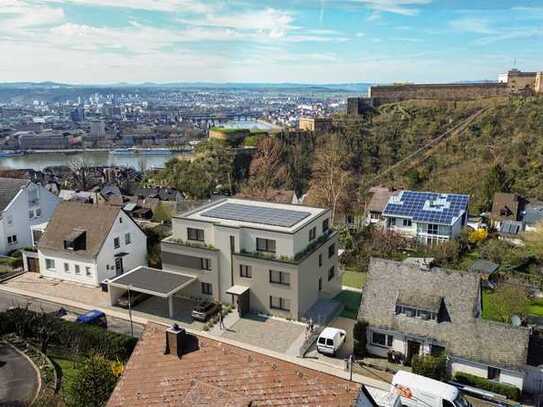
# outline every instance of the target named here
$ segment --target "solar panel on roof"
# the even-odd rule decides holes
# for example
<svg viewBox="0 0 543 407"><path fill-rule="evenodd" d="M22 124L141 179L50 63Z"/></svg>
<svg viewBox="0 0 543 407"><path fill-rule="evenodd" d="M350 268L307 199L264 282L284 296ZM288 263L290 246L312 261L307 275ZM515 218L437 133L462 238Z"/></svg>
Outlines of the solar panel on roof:
<svg viewBox="0 0 543 407"><path fill-rule="evenodd" d="M201 213L200 216L227 220L231 220L285 227L291 227L312 214L309 212L258 206L254 205L231 203L224 203L224 204Z"/></svg>

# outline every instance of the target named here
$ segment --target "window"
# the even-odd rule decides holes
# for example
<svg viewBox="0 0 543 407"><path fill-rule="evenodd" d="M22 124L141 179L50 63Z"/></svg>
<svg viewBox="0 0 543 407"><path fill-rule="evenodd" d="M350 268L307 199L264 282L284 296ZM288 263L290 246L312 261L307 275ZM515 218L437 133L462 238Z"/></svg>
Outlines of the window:
<svg viewBox="0 0 543 407"><path fill-rule="evenodd" d="M335 252L335 244L333 244L329 246L328 251L328 257L330 258L334 256Z"/></svg>
<svg viewBox="0 0 543 407"><path fill-rule="evenodd" d="M316 227L314 227L309 230L309 241L311 241L315 239L316 237Z"/></svg>
<svg viewBox="0 0 543 407"><path fill-rule="evenodd" d="M115 239L114 237L114 249L116 249L120 248L120 240L117 236Z"/></svg>
<svg viewBox="0 0 543 407"><path fill-rule="evenodd" d="M427 227L427 233L430 234L438 234L438 225L436 224L428 224Z"/></svg>
<svg viewBox="0 0 543 407"><path fill-rule="evenodd" d="M32 219L34 216L34 212L31 208L31 210L29 210L28 215L29 215L29 219Z"/></svg>
<svg viewBox="0 0 543 407"><path fill-rule="evenodd" d="M373 345L384 347L391 347L393 342L393 336L391 335L381 333L377 332L372 332L372 336L371 341Z"/></svg>
<svg viewBox="0 0 543 407"><path fill-rule="evenodd" d="M435 357L439 356L445 352L445 348L443 346L432 344L430 350L431 355Z"/></svg>
<svg viewBox="0 0 543 407"><path fill-rule="evenodd" d="M252 278L252 270L251 266L245 265L241 265L240 263L240 277L248 278Z"/></svg>
<svg viewBox="0 0 543 407"><path fill-rule="evenodd" d="M88 267L85 267L86 276L89 277L91 276L91 271L90 267L86 266Z"/></svg>
<svg viewBox="0 0 543 407"><path fill-rule="evenodd" d="M80 266L76 264L74 267L74 271L76 275L80 275Z"/></svg>
<svg viewBox="0 0 543 407"><path fill-rule="evenodd" d="M270 308L272 309L276 309L286 311L290 311L290 300L280 297L278 297L270 296Z"/></svg>
<svg viewBox="0 0 543 407"><path fill-rule="evenodd" d="M46 269L49 270L54 271L55 269L55 260L53 259L46 258L45 261Z"/></svg>
<svg viewBox="0 0 543 407"><path fill-rule="evenodd" d="M374 220L379 220L380 218L380 213L374 212L370 212L370 218Z"/></svg>
<svg viewBox="0 0 543 407"><path fill-rule="evenodd" d="M41 208L37 208L35 211L35 215L36 217L40 217L41 215Z"/></svg>
<svg viewBox="0 0 543 407"><path fill-rule="evenodd" d="M346 223L350 225L354 224L355 223L354 219L354 215L350 215L350 214L346 216Z"/></svg>
<svg viewBox="0 0 543 407"><path fill-rule="evenodd" d="M201 288L202 294L207 295L212 295L212 284L208 283L201 282Z"/></svg>
<svg viewBox="0 0 543 407"><path fill-rule="evenodd" d="M329 281L334 278L335 272L335 268L333 265L328 271L328 281Z"/></svg>
<svg viewBox="0 0 543 407"><path fill-rule="evenodd" d="M16 244L17 242L17 237L16 235L12 235L7 237L8 244Z"/></svg>
<svg viewBox="0 0 543 407"><path fill-rule="evenodd" d="M64 270L67 274L68 273L70 272L70 268L68 263L64 263Z"/></svg>
<svg viewBox="0 0 543 407"><path fill-rule="evenodd" d="M28 197L29 205L31 206L35 206L39 201L39 193L37 188L33 186L28 189Z"/></svg>
<svg viewBox="0 0 543 407"><path fill-rule="evenodd" d="M269 281L270 283L279 284L283 285L290 286L290 274L285 272L277 271L273 270L269 270Z"/></svg>
<svg viewBox="0 0 543 407"><path fill-rule="evenodd" d="M323 263L322 257L322 253L320 253L318 257L318 261L319 267L321 267Z"/></svg>
<svg viewBox="0 0 543 407"><path fill-rule="evenodd" d="M425 320L437 320L437 313L431 311L419 309L412 307L401 305L396 305L396 314L400 315L404 315L409 317L418 318Z"/></svg>
<svg viewBox="0 0 543 407"><path fill-rule="evenodd" d="M211 270L211 259L207 258L201 258L201 269L204 270Z"/></svg>
<svg viewBox="0 0 543 407"><path fill-rule="evenodd" d="M256 245L257 251L260 251L274 253L276 252L276 244L275 240L266 239L260 238L256 238Z"/></svg>
<svg viewBox="0 0 543 407"><path fill-rule="evenodd" d="M119 223L123 223L123 218L121 217L119 217Z"/></svg>
<svg viewBox="0 0 543 407"><path fill-rule="evenodd" d="M391 226L395 226L396 224L396 218L390 218L390 224Z"/></svg>
<svg viewBox="0 0 543 407"><path fill-rule="evenodd" d="M499 381L501 372L501 370L497 368L491 367L489 365L487 373L487 378L490 380Z"/></svg>
<svg viewBox="0 0 543 407"><path fill-rule="evenodd" d="M403 226L406 227L410 227L412 226L412 222L411 219L403 219Z"/></svg>
<svg viewBox="0 0 543 407"><path fill-rule="evenodd" d="M323 233L327 232L329 229L329 219L324 219L322 223L322 227Z"/></svg>
<svg viewBox="0 0 543 407"><path fill-rule="evenodd" d="M322 289L322 278L319 278L318 283L318 290L321 291Z"/></svg>
<svg viewBox="0 0 543 407"><path fill-rule="evenodd" d="M204 241L204 230L200 229L191 228L187 228L187 232L188 240L199 241Z"/></svg>
<svg viewBox="0 0 543 407"><path fill-rule="evenodd" d="M125 245L129 245L131 242L131 237L130 233L126 233L124 237L125 239Z"/></svg>

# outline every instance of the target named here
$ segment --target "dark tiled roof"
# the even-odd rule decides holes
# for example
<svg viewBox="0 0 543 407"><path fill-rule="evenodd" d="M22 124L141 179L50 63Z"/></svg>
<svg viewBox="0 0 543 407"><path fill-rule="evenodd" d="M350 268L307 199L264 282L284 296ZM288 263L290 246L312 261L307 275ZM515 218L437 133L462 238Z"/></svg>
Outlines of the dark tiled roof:
<svg viewBox="0 0 543 407"><path fill-rule="evenodd" d="M372 326L416 336L430 338L445 346L449 354L465 359L508 367L518 367L526 364L529 333L527 329L480 319L475 315L479 305L480 277L475 273L453 271L436 268L426 271L420 269L416 266L390 260L371 258L368 276L363 293L358 318L366 321ZM430 296L443 297L443 301L451 322L424 321L419 319L395 315L395 307L400 291L423 292Z"/></svg>
<svg viewBox="0 0 543 407"><path fill-rule="evenodd" d="M39 249L48 249L64 251L64 240L75 230L81 230L86 232L86 250L69 251L70 253L87 258L93 258L97 256L115 221L121 210L118 206L102 205L98 206L68 201L59 204L54 213L39 243Z"/></svg>
<svg viewBox="0 0 543 407"><path fill-rule="evenodd" d="M142 337L139 341L108 403L108 407L189 406L193 407L206 406L302 406L352 406L360 391L360 385L336 377L218 341L198 336L198 349L185 354L179 359L173 355L164 355L165 341L165 328L155 324L148 324Z"/></svg>
<svg viewBox="0 0 543 407"><path fill-rule="evenodd" d="M29 180L24 179L6 178L0 178L0 211L3 211L9 204L21 189L29 183Z"/></svg>

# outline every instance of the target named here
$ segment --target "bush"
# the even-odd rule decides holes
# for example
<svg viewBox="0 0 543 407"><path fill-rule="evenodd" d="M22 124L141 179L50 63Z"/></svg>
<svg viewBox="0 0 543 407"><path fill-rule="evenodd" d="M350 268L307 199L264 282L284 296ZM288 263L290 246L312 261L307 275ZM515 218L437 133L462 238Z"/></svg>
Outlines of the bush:
<svg viewBox="0 0 543 407"><path fill-rule="evenodd" d="M59 319L50 315L35 312L22 308L17 308L0 314L0 335L14 332L21 337L41 342L47 334L47 343L73 349L74 351L87 355L98 353L109 359L114 360L118 359L124 361L129 358L137 342L137 338L108 331L96 326L86 325Z"/></svg>
<svg viewBox="0 0 543 407"><path fill-rule="evenodd" d="M454 380L462 384L475 387L505 396L509 399L516 401L520 400L521 391L516 387L511 385L499 383L494 382L477 376L461 372L455 374Z"/></svg>
<svg viewBox="0 0 543 407"><path fill-rule="evenodd" d="M449 376L447 368L447 357L444 353L439 356L425 355L418 355L414 356L412 360L412 367L413 373L441 381L449 381Z"/></svg>
<svg viewBox="0 0 543 407"><path fill-rule="evenodd" d="M353 351L354 355L360 358L364 358L366 355L367 338L367 334L368 322L358 320L355 324L353 330Z"/></svg>
<svg viewBox="0 0 543 407"><path fill-rule="evenodd" d="M112 363L102 356L97 355L93 355L83 362L83 365L76 373L71 384L68 389L68 406L79 407L100 407L105 405L109 398L116 384L117 376L115 375Z"/></svg>

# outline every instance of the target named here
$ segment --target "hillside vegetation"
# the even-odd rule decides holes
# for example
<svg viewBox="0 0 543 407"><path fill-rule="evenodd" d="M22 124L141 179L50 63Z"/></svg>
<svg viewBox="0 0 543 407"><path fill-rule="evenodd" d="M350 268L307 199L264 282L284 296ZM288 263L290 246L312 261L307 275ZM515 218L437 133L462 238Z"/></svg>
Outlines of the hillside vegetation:
<svg viewBox="0 0 543 407"><path fill-rule="evenodd" d="M488 210L493 193L497 190L517 192L532 198L543 199L543 98L500 98L469 102L420 102L412 101L382 106L377 112L360 121L345 120L340 122L340 130L355 157L354 168L362 178L371 181L374 175L397 162L472 114L484 108L483 114L471 123L467 130L459 134L453 134L385 176L370 183L423 190L468 193L472 198L471 211Z"/></svg>

